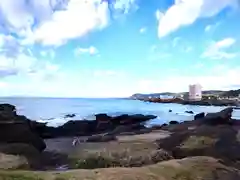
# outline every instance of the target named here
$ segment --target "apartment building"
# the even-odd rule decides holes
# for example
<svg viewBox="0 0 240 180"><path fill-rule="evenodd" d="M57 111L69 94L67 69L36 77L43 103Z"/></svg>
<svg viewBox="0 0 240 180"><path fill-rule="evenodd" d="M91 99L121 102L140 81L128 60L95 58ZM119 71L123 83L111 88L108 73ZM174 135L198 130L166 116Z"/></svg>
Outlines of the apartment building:
<svg viewBox="0 0 240 180"><path fill-rule="evenodd" d="M194 85L189 85L189 100L194 101L200 101L202 98L202 88L200 84L192 84Z"/></svg>

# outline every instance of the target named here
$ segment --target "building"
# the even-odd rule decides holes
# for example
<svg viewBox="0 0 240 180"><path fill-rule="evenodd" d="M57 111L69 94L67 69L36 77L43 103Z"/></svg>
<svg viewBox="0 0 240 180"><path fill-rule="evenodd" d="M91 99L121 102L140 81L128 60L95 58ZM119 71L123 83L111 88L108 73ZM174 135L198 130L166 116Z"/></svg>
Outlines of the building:
<svg viewBox="0 0 240 180"><path fill-rule="evenodd" d="M200 84L192 84L194 85L189 85L189 100L196 101L200 101L202 98L202 88Z"/></svg>

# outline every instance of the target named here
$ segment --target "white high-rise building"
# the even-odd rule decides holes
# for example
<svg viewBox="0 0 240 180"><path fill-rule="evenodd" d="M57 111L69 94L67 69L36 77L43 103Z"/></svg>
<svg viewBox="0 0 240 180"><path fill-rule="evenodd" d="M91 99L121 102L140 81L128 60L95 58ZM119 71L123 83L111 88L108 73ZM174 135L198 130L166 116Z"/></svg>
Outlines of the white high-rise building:
<svg viewBox="0 0 240 180"><path fill-rule="evenodd" d="M192 84L194 85L189 85L189 100L196 101L198 101L202 99L202 88L200 84Z"/></svg>

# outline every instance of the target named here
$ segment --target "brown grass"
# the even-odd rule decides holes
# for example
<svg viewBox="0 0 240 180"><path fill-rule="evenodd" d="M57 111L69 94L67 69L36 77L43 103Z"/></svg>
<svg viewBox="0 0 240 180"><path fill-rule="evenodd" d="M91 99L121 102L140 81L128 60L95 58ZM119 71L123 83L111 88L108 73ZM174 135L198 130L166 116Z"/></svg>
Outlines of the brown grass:
<svg viewBox="0 0 240 180"><path fill-rule="evenodd" d="M210 147L215 145L215 143L219 140L210 137L204 136L191 136L183 142L180 146L181 148L190 149L198 149Z"/></svg>
<svg viewBox="0 0 240 180"><path fill-rule="evenodd" d="M26 158L18 155L11 155L0 153L0 169L16 169L29 168L29 166L28 162Z"/></svg>
<svg viewBox="0 0 240 180"><path fill-rule="evenodd" d="M91 169L96 168L117 167L139 167L145 165L154 164L161 161L166 160L172 159L172 157L166 152L162 150L157 150L157 146L153 143L137 141L132 142L116 142L104 143L95 144L97 143L89 144L85 144L74 152L69 158L71 159L71 168L78 168Z"/></svg>
<svg viewBox="0 0 240 180"><path fill-rule="evenodd" d="M240 179L240 174L235 169L228 168L221 164L216 160L212 158L208 157L193 157L191 158L187 158L180 160L173 160L161 162L157 164L149 166L137 168L109 168L105 169L85 170L74 170L63 172L40 172L18 171L0 171L0 180L79 180L142 180L206 180L204 179L212 180L216 180L223 179L220 177L224 176L225 179L229 179L234 180Z"/></svg>

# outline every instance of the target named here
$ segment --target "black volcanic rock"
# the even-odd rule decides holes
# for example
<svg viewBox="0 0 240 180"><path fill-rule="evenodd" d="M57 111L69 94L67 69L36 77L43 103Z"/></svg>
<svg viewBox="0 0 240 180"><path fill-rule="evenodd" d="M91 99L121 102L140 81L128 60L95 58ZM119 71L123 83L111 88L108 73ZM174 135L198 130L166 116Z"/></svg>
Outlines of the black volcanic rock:
<svg viewBox="0 0 240 180"><path fill-rule="evenodd" d="M175 159L179 159L187 157L198 156L208 156L213 157L219 159L223 162L228 165L233 166L239 169L240 165L239 161L240 157L239 151L240 147L240 124L238 120L231 120L232 108L227 108L219 112L209 114L202 118L196 120L190 121L186 121L178 124L165 126L162 130L167 130L172 133L168 138L158 140L157 143L159 147L171 153Z"/></svg>
<svg viewBox="0 0 240 180"><path fill-rule="evenodd" d="M175 124L179 124L179 122L177 121L170 121L169 124L171 125Z"/></svg>
<svg viewBox="0 0 240 180"><path fill-rule="evenodd" d="M141 123L143 123L151 119L156 118L156 116L148 115L143 115L139 114L131 115L124 114L119 116L113 117L109 116L106 114L96 114L96 120L85 120L69 121L63 125L55 128L56 127L49 127L42 123L32 123L35 128L39 135L40 134L42 138L53 138L63 136L88 136L101 133L111 133L116 134L124 132L134 132L145 128L145 126Z"/></svg>
<svg viewBox="0 0 240 180"><path fill-rule="evenodd" d="M66 114L64 117L64 119L68 118L72 118L76 116L76 114Z"/></svg>
<svg viewBox="0 0 240 180"><path fill-rule="evenodd" d="M185 113L194 114L194 112L192 111L185 111Z"/></svg>
<svg viewBox="0 0 240 180"><path fill-rule="evenodd" d="M194 120L200 119L205 117L205 113L203 112L198 114L197 113L194 117Z"/></svg>
<svg viewBox="0 0 240 180"><path fill-rule="evenodd" d="M231 118L233 110L233 109L234 108L230 107L228 108L227 108L219 112L215 113L209 113L204 117L202 121L204 121L204 124L214 125L225 124L230 124L231 122Z"/></svg>
<svg viewBox="0 0 240 180"><path fill-rule="evenodd" d="M45 150L46 146L44 142L37 133L34 129L34 125L30 123L30 119L29 121L25 116L20 116L16 114L16 111L15 107L9 104L1 104L0 107L0 143L20 143L29 144L33 146L38 150L40 151Z"/></svg>

